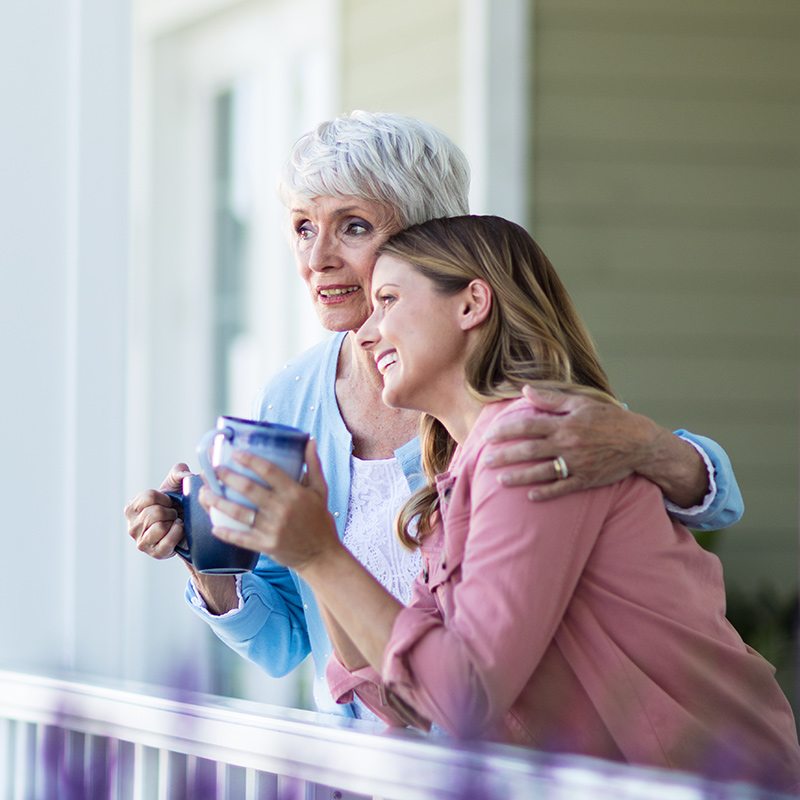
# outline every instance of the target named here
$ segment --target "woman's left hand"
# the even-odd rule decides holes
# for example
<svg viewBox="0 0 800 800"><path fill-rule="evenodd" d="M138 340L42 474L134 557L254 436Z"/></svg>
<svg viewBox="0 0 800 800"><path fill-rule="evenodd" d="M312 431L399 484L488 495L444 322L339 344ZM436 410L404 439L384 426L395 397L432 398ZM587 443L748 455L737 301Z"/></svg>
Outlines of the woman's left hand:
<svg viewBox="0 0 800 800"><path fill-rule="evenodd" d="M333 519L327 508L328 492L314 442L310 439L305 451L307 471L302 484L298 483L273 463L249 453L237 452L234 457L236 461L251 470L269 485L270 489L245 476L226 468L218 468L217 475L223 483L246 497L257 507L254 515L252 509L221 497L206 487L201 492L203 505L215 507L225 514L252 527L249 531L244 531L215 527L212 532L221 540L252 550L264 553L280 563L297 571L301 570L331 548L340 546Z"/></svg>

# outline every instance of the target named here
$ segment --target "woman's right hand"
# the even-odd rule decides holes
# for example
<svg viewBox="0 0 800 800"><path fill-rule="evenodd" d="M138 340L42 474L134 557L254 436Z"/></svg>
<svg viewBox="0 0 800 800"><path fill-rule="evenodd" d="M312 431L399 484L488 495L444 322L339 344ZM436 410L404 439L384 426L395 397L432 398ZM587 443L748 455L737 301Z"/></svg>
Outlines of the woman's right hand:
<svg viewBox="0 0 800 800"><path fill-rule="evenodd" d="M139 550L158 560L170 558L175 555L175 547L184 539L184 526L171 499L165 492L181 492L183 478L192 473L186 463L177 463L170 471L158 490L147 490L139 493L126 505L125 514L128 525L128 532Z"/></svg>

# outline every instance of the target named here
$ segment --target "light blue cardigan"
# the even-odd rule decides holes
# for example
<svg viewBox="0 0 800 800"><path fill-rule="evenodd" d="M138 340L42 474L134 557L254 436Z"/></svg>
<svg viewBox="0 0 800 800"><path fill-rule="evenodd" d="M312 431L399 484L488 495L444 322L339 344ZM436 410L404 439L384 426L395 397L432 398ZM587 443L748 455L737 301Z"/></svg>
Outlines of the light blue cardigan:
<svg viewBox="0 0 800 800"><path fill-rule="evenodd" d="M325 681L325 670L332 648L311 590L295 573L262 555L254 573L241 576L240 588L242 601L239 609L218 617L210 614L190 581L185 597L193 609L225 644L273 676L286 675L311 652L315 662L314 697L319 710L352 716L352 707L334 704ZM291 425L309 432L315 439L329 490L329 509L334 516L339 537L343 536L349 501L352 438L339 412L334 390L339 352L346 333L339 333L294 359L264 386L254 406L254 418ZM719 445L707 438L677 430L678 434L695 445L711 467L712 491L702 507L678 513L670 506L670 512L694 530L707 530L729 526L738 520L743 512L743 503L728 457ZM413 491L425 481L420 466L419 438L415 438L394 452Z"/></svg>

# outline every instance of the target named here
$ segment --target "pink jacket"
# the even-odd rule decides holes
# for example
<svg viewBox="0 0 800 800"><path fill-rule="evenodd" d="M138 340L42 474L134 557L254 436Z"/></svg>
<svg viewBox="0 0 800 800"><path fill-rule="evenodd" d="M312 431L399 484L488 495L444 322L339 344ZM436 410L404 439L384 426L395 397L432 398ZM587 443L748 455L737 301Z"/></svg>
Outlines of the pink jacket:
<svg viewBox="0 0 800 800"><path fill-rule="evenodd" d="M526 487L504 487L480 459L489 447L482 438L489 425L530 406L520 400L488 404L448 472L437 479L444 521L422 546L424 570L415 583L411 602L396 618L379 677L370 667L350 674L334 656L328 667L328 683L337 702L350 702L353 690L388 724L405 724L409 719L398 699L460 738L480 737L552 751L579 753L635 763L698 771L725 780L746 780L785 791L800 787L800 755L792 712L766 661L744 643L725 618L725 596L719 559L701 549L690 532L667 516L658 487L635 475L615 484L540 503L528 501Z"/></svg>

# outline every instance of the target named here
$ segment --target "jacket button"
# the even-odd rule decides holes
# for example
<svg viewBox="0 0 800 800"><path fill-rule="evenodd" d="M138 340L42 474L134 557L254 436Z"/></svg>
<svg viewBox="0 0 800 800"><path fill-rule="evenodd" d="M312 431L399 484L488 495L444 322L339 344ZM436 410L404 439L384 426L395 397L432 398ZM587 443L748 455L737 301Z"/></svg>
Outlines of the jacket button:
<svg viewBox="0 0 800 800"><path fill-rule="evenodd" d="M427 565L423 568L423 579L425 583L428 583L429 577L429 571Z"/></svg>

